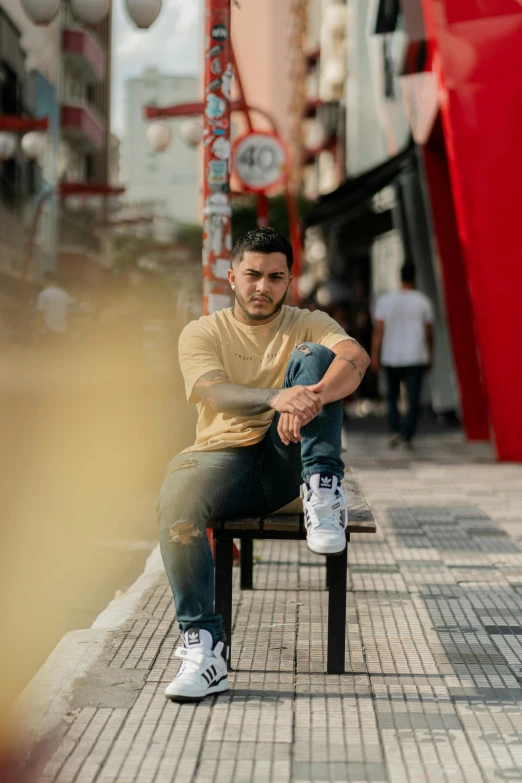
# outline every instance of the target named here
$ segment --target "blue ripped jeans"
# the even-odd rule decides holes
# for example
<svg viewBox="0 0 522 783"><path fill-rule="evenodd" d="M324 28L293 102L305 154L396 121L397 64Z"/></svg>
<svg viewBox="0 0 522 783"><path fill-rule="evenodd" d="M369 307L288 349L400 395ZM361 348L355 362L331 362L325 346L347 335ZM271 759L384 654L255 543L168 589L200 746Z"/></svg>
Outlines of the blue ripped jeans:
<svg viewBox="0 0 522 783"><path fill-rule="evenodd" d="M324 472L342 478L345 469L341 458L342 400L327 405L301 432L303 442L284 446L277 432L278 413L263 440L252 446L205 452L185 452L175 457L168 466L157 504L161 552L173 594L179 626L183 632L193 627L208 629L216 642L223 639L222 617L214 612L214 564L206 532L209 520L238 516L263 516L278 510L298 497L301 482L315 473ZM315 384L321 380L334 357L334 353L326 347L311 343L302 343L292 352L285 377L284 387Z"/></svg>

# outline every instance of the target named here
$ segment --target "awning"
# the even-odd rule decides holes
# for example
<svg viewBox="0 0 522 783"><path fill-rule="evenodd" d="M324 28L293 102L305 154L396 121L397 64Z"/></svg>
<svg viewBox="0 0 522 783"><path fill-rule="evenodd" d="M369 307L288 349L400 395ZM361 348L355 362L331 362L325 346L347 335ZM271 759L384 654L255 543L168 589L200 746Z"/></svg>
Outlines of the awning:
<svg viewBox="0 0 522 783"><path fill-rule="evenodd" d="M348 180L336 190L319 198L305 219L305 228L336 220L356 220L369 211L368 201L379 192L394 182L398 175L415 160L415 145L412 141L401 153L382 164L354 178ZM374 213L375 220L379 219L379 213Z"/></svg>

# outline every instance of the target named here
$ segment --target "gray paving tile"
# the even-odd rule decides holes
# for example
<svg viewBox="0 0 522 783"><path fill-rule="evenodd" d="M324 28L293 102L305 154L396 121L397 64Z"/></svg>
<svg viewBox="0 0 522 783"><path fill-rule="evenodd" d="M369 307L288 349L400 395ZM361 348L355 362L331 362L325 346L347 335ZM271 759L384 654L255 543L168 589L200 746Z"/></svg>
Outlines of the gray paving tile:
<svg viewBox="0 0 522 783"><path fill-rule="evenodd" d="M351 541L346 636L347 674L326 676L327 599L324 563L299 543L277 541L256 543L255 590L239 593L237 571L234 576L234 638L230 692L197 705L173 705L162 694L179 665L173 654L179 638L166 578L149 590L133 618L115 633L103 663L110 668L144 670L147 680L130 709L85 706L76 712L41 775L40 783L275 783L341 781L356 783L477 783L481 781L522 780L522 466L493 464L486 448L469 446L453 436L420 439L415 457L386 453L383 437L350 436L347 461L355 467L378 523L378 535Z"/></svg>

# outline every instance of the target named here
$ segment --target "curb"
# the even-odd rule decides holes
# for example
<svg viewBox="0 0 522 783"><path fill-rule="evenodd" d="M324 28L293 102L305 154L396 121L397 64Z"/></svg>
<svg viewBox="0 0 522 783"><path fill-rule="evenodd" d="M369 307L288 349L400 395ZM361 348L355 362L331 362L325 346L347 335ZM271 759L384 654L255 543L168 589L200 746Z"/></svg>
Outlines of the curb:
<svg viewBox="0 0 522 783"><path fill-rule="evenodd" d="M147 559L144 571L126 592L114 599L98 617L90 628L69 632L60 641L41 668L33 677L13 704L11 710L21 737L23 755L28 756L38 743L53 732L65 717L69 709L74 686L100 658L111 635L135 613L145 592L156 584L164 573L159 547L157 545Z"/></svg>

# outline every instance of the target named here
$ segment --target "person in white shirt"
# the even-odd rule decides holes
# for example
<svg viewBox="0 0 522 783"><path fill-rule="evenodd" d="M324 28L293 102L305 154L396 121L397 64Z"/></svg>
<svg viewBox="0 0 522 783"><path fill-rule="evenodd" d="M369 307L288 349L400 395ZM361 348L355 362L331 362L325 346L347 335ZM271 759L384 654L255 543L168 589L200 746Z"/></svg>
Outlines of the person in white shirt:
<svg viewBox="0 0 522 783"><path fill-rule="evenodd" d="M371 365L375 373L384 368L387 387L388 424L390 432L390 445L393 448L404 443L409 448L417 427L423 376L431 368L433 356L433 309L430 300L423 294L415 289L415 266L411 263L406 263L401 270L401 290L387 292L379 298L376 303L372 340ZM407 398L407 413L401 418L397 405L401 382L405 382Z"/></svg>
<svg viewBox="0 0 522 783"><path fill-rule="evenodd" d="M40 315L40 330L46 334L65 336L68 332L68 322L69 308L75 301L69 294L57 285L57 281L52 273L46 273L44 277L45 282L45 286L37 298L36 310Z"/></svg>

